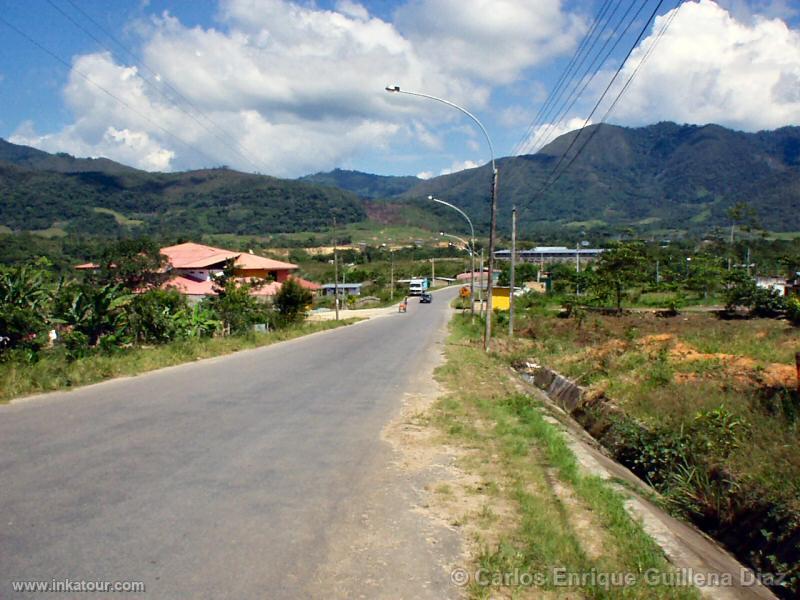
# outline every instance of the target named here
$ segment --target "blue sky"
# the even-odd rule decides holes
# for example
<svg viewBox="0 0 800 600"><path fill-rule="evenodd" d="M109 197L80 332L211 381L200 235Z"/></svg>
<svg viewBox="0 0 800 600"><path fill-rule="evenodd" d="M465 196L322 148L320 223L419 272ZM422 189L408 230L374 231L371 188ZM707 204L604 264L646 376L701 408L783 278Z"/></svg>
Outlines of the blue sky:
<svg viewBox="0 0 800 600"><path fill-rule="evenodd" d="M459 112L424 99L386 94L386 84L446 98L477 114L491 134L497 157L534 151L543 141L582 124L641 25L639 20L563 119L545 119L536 132L528 127L598 12L602 0L447 0L290 2L285 0L113 0L0 0L0 57L0 137L53 152L63 151L80 156L104 156L147 170L179 170L225 164L238 169L288 177L340 167L384 174L432 176L485 163L490 155L480 132ZM663 120L701 124L713 122L748 131L800 124L800 11L792 0L699 0L682 3L664 0L656 20L630 58L618 82L624 82L654 42L665 23L671 23L608 121L635 127ZM642 14L652 11L658 0L648 0ZM622 14L627 2L614 1Z"/></svg>

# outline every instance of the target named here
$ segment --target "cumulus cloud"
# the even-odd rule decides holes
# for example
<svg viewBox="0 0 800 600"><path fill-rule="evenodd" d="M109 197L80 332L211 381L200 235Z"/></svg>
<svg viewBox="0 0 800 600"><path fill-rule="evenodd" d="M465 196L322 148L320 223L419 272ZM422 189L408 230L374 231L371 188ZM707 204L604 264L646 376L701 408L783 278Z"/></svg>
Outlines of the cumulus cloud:
<svg viewBox="0 0 800 600"><path fill-rule="evenodd" d="M573 117L557 123L548 123L540 125L533 130L523 145L521 145L520 152L524 154L532 154L537 152L543 147L565 133L578 129L584 126L587 119L579 117ZM587 124L587 126L592 124L591 119Z"/></svg>
<svg viewBox="0 0 800 600"><path fill-rule="evenodd" d="M59 131L38 133L31 124L18 129L12 140L46 149L96 156L103 155L141 168L166 170L225 164L287 177L328 169L360 155L386 148L390 137L441 150L443 141L433 125L460 118L450 108L384 92L383 87L391 82L446 98L475 110L487 107L493 86L518 79L526 69L570 49L585 23L562 9L560 0L545 0L535 3L469 0L468 5L442 0L413 0L398 9L392 21L375 18L358 0L338 0L332 9L320 9L316 4L283 0L220 0L215 27L188 27L168 12L130 24L129 30L140 36L143 60L156 74L120 62L106 52L76 56L63 96L75 119ZM445 32L434 52L430 35ZM487 56L503 56L503 60L487 60Z"/></svg>
<svg viewBox="0 0 800 600"><path fill-rule="evenodd" d="M445 175L465 170L470 169L476 168L480 166L479 162L471 160L466 160L462 161L457 161L453 162L449 168L442 169L438 175Z"/></svg>
<svg viewBox="0 0 800 600"><path fill-rule="evenodd" d="M739 20L730 12L710 0L682 3L669 29L634 80L612 116L614 121L638 125L664 120L702 124L712 122L743 130L773 129L788 124L800 123L800 32L791 29L780 19L755 15L751 22ZM654 40L657 33L652 33L633 53L620 81L625 81ZM655 20L653 31L658 33L669 14Z"/></svg>
<svg viewBox="0 0 800 600"><path fill-rule="evenodd" d="M411 40L422 55L432 57L436 64L443 64L450 71L496 84L510 84L526 69L572 49L587 25L582 18L564 11L561 0L538 0L534 2L520 2L512 0L412 0L396 10L395 19L399 29Z"/></svg>

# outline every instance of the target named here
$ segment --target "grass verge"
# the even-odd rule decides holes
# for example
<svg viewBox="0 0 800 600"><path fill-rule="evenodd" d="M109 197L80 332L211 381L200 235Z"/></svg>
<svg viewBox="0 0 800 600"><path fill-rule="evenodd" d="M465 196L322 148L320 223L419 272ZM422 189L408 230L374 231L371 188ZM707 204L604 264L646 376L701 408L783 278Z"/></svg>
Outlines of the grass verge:
<svg viewBox="0 0 800 600"><path fill-rule="evenodd" d="M546 418L543 407L529 396L521 394L505 360L485 353L480 349L480 323L471 324L469 317L455 314L446 351L447 363L438 369L435 376L448 390L435 407L433 419L447 438L448 443L462 449L461 467L478 475L482 489L491 490L485 510L474 517L473 548L476 575L468 589L472 598L504 597L521 598L536 596L607 598L698 598L696 589L662 584L671 580L672 569L657 546L625 511L623 495L598 478L582 473L561 431Z"/></svg>
<svg viewBox="0 0 800 600"><path fill-rule="evenodd" d="M268 333L254 333L250 335L215 338L188 339L157 346L141 346L119 349L109 354L95 354L72 361L62 354L49 354L35 363L25 364L16 362L0 363L0 403L5 403L14 398L37 393L68 389L122 376L130 376L165 367L259 347L354 323L361 319L349 319L340 321L309 322Z"/></svg>

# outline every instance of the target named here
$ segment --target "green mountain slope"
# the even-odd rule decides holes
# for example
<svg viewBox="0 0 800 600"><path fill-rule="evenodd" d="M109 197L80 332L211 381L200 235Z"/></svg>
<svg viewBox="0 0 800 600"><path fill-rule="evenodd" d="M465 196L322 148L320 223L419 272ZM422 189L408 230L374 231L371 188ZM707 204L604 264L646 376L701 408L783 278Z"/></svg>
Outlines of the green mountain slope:
<svg viewBox="0 0 800 600"><path fill-rule="evenodd" d="M20 167L38 170L46 170L64 173L89 172L97 172L109 174L142 173L141 171L105 158L77 158L65 153L50 154L31 147L13 144L0 138L0 162L6 162Z"/></svg>
<svg viewBox="0 0 800 600"><path fill-rule="evenodd" d="M8 161L0 161L0 224L13 230L41 230L56 227L69 232L104 235L117 235L127 230L153 235L196 236L203 233L231 233L253 235L275 232L318 230L328 227L334 211L341 223L362 221L367 217L362 203L353 193L308 183L218 169L173 173L149 173L128 168L110 161L86 163L86 159L59 157L17 146L13 156L6 142L3 155L25 166L19 166ZM84 170L90 164L96 164L107 171Z"/></svg>
<svg viewBox="0 0 800 600"><path fill-rule="evenodd" d="M581 138L598 129L584 151L565 174L543 194L538 193L576 133L572 132L560 137L536 154L499 160L499 223L506 230L512 205L517 204L520 228L530 230L547 223L583 228L607 225L619 227L630 225L640 229L675 229L701 231L728 224L727 209L741 200L756 208L761 225L776 231L800 230L800 127L786 127L775 131L747 134L712 125L702 127L662 123L637 129L605 125L589 127ZM491 171L485 166L425 181L403 194L402 198L410 200L425 198L430 194L455 203L474 216L474 221L486 229L489 217Z"/></svg>
<svg viewBox="0 0 800 600"><path fill-rule="evenodd" d="M414 176L384 176L349 170L336 169L326 173L322 172L302 177L299 180L334 187L353 192L363 198L371 199L392 197L402 194L421 182L422 180Z"/></svg>

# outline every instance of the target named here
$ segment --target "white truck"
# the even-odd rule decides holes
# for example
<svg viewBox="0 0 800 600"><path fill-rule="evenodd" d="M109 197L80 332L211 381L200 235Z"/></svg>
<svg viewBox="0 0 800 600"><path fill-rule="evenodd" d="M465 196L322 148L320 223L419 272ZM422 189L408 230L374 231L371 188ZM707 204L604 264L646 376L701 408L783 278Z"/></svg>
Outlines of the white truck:
<svg viewBox="0 0 800 600"><path fill-rule="evenodd" d="M408 296L419 296L428 289L428 282L426 278L413 278L409 283L409 287Z"/></svg>

